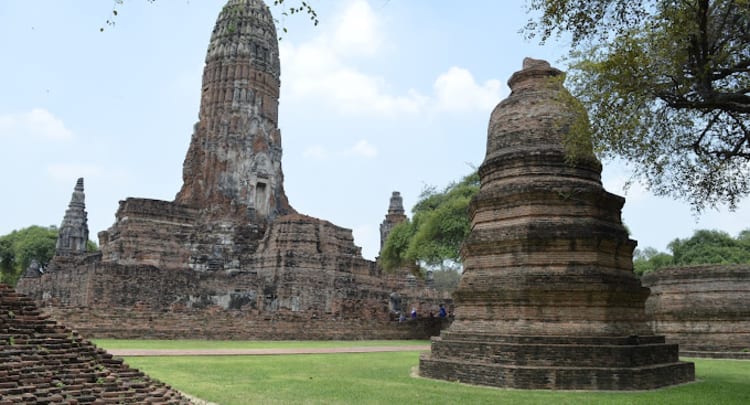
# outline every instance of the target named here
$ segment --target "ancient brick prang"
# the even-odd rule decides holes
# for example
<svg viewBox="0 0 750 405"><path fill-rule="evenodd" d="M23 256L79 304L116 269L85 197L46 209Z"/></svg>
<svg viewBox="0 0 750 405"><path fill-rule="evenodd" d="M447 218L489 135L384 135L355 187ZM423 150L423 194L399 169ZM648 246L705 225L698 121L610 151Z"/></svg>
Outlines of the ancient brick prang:
<svg viewBox="0 0 750 405"><path fill-rule="evenodd" d="M399 191L393 191L390 199L388 211L383 222L380 224L380 248L382 249L387 238L393 228L400 223L404 222L407 218L404 213L403 200Z"/></svg>
<svg viewBox="0 0 750 405"><path fill-rule="evenodd" d="M663 334L672 342L679 343L682 354L693 357L741 358L750 359L750 277L750 265L702 265L679 268L666 268L645 274L642 278L643 285L651 289L651 294L646 302L646 311L653 319L654 330L659 334Z"/></svg>
<svg viewBox="0 0 750 405"><path fill-rule="evenodd" d="M177 203L201 208L202 214L214 218L230 217L236 222L263 222L294 211L289 205L283 186L281 134L278 125L278 101L280 89L280 68L277 35L272 15L262 0L229 0L221 12L214 28L208 48L204 70L199 122L195 126L190 145L183 167L183 186L175 198Z"/></svg>
<svg viewBox="0 0 750 405"><path fill-rule="evenodd" d="M99 234L101 255L56 256L43 274L31 270L17 285L18 290L28 294L71 325L95 336L133 337L137 333L158 330L158 336L177 338L304 338L426 337L401 327L393 329L391 295L401 296L401 305L416 307L421 315L436 312L439 304L449 304L449 294L426 287L423 281L382 273L375 263L364 259L352 236L352 231L326 221L296 213L289 205L284 193L281 166L281 141L278 128L279 67L278 48L272 15L262 0L229 0L217 19L207 53L199 117L183 167L183 186L173 202L131 197L120 202L114 226ZM403 215L402 202L394 200L393 215ZM147 327L138 324L147 318Z"/></svg>
<svg viewBox="0 0 750 405"><path fill-rule="evenodd" d="M464 271L455 294L455 320L448 331L433 340L431 352L420 359L420 374L427 377L514 388L617 390L647 389L694 380L693 364L679 362L677 345L665 345L663 337L653 336L643 307L649 290L642 287L632 271L632 253L635 245L621 223L620 214L624 199L603 190L600 179L601 165L591 152L590 144L580 143L587 127L585 111L562 86L563 73L545 62L526 58L523 69L508 80L513 93L493 110L489 125L486 157L479 170L480 191L471 204L472 229L462 249ZM572 139L577 149L570 149Z"/></svg>
<svg viewBox="0 0 750 405"><path fill-rule="evenodd" d="M128 366L120 359L115 358L82 338L75 332L42 315L32 300L14 292L9 286L0 283L0 405L27 404L191 404L189 400L168 386L153 380L141 372Z"/></svg>
<svg viewBox="0 0 750 405"><path fill-rule="evenodd" d="M64 218L60 227L56 247L56 255L69 255L82 254L86 253L89 231L87 223L87 213L85 209L84 178L79 178L74 189L69 206L65 213Z"/></svg>

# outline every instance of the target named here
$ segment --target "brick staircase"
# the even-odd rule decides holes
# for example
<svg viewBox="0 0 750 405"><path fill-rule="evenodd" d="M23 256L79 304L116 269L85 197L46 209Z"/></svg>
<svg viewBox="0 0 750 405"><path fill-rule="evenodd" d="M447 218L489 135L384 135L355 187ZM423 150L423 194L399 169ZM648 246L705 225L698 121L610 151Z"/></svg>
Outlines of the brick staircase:
<svg viewBox="0 0 750 405"><path fill-rule="evenodd" d="M191 404L189 400L168 386L152 379L138 370L131 368L120 359L114 357L81 337L75 332L42 315L31 299L17 293L9 286L0 283L0 405L27 404Z"/></svg>

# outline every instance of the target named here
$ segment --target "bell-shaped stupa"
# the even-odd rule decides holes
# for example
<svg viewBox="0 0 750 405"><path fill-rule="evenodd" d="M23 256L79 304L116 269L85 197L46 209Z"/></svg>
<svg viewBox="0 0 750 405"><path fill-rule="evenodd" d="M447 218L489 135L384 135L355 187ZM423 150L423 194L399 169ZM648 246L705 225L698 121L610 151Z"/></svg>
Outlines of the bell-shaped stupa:
<svg viewBox="0 0 750 405"><path fill-rule="evenodd" d="M471 206L472 229L462 249L464 272L454 296L455 319L450 328L433 340L431 352L420 359L420 374L427 377L510 388L551 389L640 390L692 381L694 377L693 363L679 362L677 345L665 344L663 336L654 336L643 309L650 290L642 287L632 270L632 255L636 242L630 239L620 217L624 199L603 189L600 177L601 165L592 152L585 111L562 85L564 73L545 62L526 58L523 70L514 73L508 83L513 92L494 109L489 123L486 158L479 169L481 187Z"/></svg>

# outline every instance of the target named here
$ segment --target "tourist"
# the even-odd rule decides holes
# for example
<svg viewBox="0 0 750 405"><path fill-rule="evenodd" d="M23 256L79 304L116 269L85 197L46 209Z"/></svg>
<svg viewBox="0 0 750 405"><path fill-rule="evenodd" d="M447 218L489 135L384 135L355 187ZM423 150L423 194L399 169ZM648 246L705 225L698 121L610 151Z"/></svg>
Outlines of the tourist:
<svg viewBox="0 0 750 405"><path fill-rule="evenodd" d="M416 308L412 308L411 314L411 318L414 319L418 318L417 317L417 313Z"/></svg>
<svg viewBox="0 0 750 405"><path fill-rule="evenodd" d="M441 318L445 318L447 317L447 313L445 308L443 304L440 304L439 313L439 317Z"/></svg>

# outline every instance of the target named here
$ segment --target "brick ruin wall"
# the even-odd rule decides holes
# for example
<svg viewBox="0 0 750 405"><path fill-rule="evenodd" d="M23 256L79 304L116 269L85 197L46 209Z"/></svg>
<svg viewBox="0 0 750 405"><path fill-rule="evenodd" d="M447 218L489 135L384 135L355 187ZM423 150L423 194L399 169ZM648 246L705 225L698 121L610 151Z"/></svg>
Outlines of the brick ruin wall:
<svg viewBox="0 0 750 405"><path fill-rule="evenodd" d="M375 340L416 339L425 340L437 335L450 324L450 320L437 318L423 318L401 322L361 319L345 319L325 318L321 319L301 318L297 319L288 316L258 317L249 312L226 310L176 311L159 312L135 308L94 309L58 308L50 307L43 310L52 318L61 320L82 335L91 338L150 339L265 340Z"/></svg>
<svg viewBox="0 0 750 405"><path fill-rule="evenodd" d="M642 279L643 285L651 289L651 294L646 302L646 311L653 320L653 327L657 333L665 335L669 341L679 344L682 355L709 357L750 358L750 269L748 265L704 265L681 268L661 269L644 275Z"/></svg>
<svg viewBox="0 0 750 405"><path fill-rule="evenodd" d="M421 286L404 287L400 277L356 274L344 271L320 271L320 267L290 266L289 261L305 262L293 256L284 258L286 264L280 268L265 268L244 272L199 272L188 269L163 269L146 265L133 266L102 262L93 255L82 261L58 261L55 268L38 278L20 280L17 289L37 301L46 313L90 338L229 339L295 339L299 340L358 339L425 339L438 334L450 321L437 318L421 317L416 321L399 322L392 310L391 295L398 286L403 308L416 308L419 314L436 313L440 303L450 303L449 297L444 293Z"/></svg>

